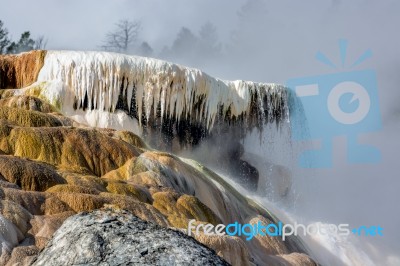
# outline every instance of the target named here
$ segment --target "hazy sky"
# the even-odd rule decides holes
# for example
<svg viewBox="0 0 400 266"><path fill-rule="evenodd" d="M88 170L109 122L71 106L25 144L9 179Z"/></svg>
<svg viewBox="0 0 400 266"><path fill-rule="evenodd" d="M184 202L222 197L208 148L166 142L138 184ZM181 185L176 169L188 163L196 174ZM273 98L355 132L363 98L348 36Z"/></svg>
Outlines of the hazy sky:
<svg viewBox="0 0 400 266"><path fill-rule="evenodd" d="M105 34L112 29L114 24L121 19L140 20L142 24L141 39L147 41L157 53L166 45L170 46L183 25L196 34L204 23L211 22L216 26L220 41L225 49L223 59L197 64L195 60L186 64L201 68L210 74L222 78L284 83L288 78L362 69L374 69L377 73L379 96L384 127L380 135L371 138L382 150L384 161L379 167L351 168L345 165L321 178L331 177L316 195L325 196L332 205L331 218L336 216L340 218L353 215L353 221L379 222L381 217L389 231L385 245L389 254L399 248L399 235L396 225L400 224L399 208L392 205L400 203L400 186L398 164L400 112L400 37L399 33L400 19L400 0L352 0L307 0L303 1L289 0L270 1L256 0L200 0L196 1L180 0L159 1L153 0L108 0L1 0L0 17L15 40L23 31L30 30L33 36L44 35L48 38L47 49L97 50ZM321 51L340 66L338 40L343 38L349 41L347 61L344 68L333 69L315 60L316 51ZM352 70L348 66L367 49L371 49L374 56ZM350 184L343 187L337 184Z"/></svg>
<svg viewBox="0 0 400 266"><path fill-rule="evenodd" d="M400 57L400 40L396 25L400 25L400 2L396 0L377 1L367 0L344 1L338 0L317 0L297 1L291 0L269 1L226 0L222 1L208 0L189 1L181 0L162 1L150 0L117 0L113 1L99 0L71 0L67 1L55 0L40 0L36 1L20 0L3 0L0 16L14 38L18 38L21 32L29 29L34 36L43 34L49 39L47 49L97 50L105 35L119 19L140 20L142 24L141 39L147 41L156 51L160 51L164 45L171 45L181 27L187 27L196 33L204 23L209 21L215 25L223 45L232 45L232 33L236 31L235 48L226 55L232 59L216 64L201 66L212 75L232 79L250 79L268 82L282 82L291 77L331 71L314 60L315 51L321 50L331 56L332 60L338 60L337 40L341 38L349 39L349 60L353 60L368 48L373 49L374 57L364 67L395 63L395 59ZM239 17L239 10L247 5L248 15Z"/></svg>

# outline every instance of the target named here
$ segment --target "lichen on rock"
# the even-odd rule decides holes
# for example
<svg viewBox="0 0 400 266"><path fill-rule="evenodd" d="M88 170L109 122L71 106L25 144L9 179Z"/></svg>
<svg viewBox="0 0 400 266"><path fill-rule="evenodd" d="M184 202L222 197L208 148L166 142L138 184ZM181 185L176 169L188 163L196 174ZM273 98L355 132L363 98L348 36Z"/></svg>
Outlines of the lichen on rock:
<svg viewBox="0 0 400 266"><path fill-rule="evenodd" d="M32 266L47 265L80 265L84 264L95 265L228 265L224 260L215 254L215 252L180 232L164 228L142 220L125 211L119 210L105 209L87 213L82 213L68 218L61 227L57 230L52 239L34 262Z"/></svg>
<svg viewBox="0 0 400 266"><path fill-rule="evenodd" d="M59 184L66 184L66 181L56 172L54 168L48 165L12 156L8 156L0 155L0 176L9 182L14 183L20 187L24 190L39 191L44 191L53 186Z"/></svg>

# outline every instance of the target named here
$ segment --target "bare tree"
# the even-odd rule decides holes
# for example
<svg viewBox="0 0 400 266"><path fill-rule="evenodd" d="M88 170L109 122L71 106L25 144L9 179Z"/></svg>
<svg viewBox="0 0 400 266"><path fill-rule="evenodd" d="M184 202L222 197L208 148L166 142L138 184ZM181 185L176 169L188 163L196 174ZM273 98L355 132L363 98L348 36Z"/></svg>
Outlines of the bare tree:
<svg viewBox="0 0 400 266"><path fill-rule="evenodd" d="M133 44L137 41L139 33L141 26L139 21L120 20L116 25L115 29L107 34L102 46L101 47L106 50L127 53Z"/></svg>
<svg viewBox="0 0 400 266"><path fill-rule="evenodd" d="M36 50L44 50L46 48L48 40L43 36L45 35L43 35L39 36L35 41L34 48Z"/></svg>

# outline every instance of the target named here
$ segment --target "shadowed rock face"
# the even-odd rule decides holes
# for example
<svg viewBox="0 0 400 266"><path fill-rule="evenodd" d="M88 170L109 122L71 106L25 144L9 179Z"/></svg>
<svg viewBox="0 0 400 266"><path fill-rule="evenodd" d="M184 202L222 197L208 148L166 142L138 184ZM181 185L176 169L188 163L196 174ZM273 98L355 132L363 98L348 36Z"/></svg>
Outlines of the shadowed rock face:
<svg viewBox="0 0 400 266"><path fill-rule="evenodd" d="M4 55L0 57L0 89L20 88L31 85L32 83L36 82L39 73L44 63L44 59L47 51L38 50L25 53L18 55Z"/></svg>
<svg viewBox="0 0 400 266"><path fill-rule="evenodd" d="M91 213L82 213L68 218L64 223L55 233L52 239L39 255L33 265L57 266L62 265L229 265L211 250L190 237L180 232L158 226L140 219L126 211L107 209L105 210L97 210Z"/></svg>
<svg viewBox="0 0 400 266"><path fill-rule="evenodd" d="M256 168L246 161L241 159L244 153L244 149L242 144L237 142L232 144L232 148L228 152L228 158L227 167L229 171L233 177L237 176L239 180L236 180L249 190L252 191L257 191L257 186L259 179L259 173Z"/></svg>

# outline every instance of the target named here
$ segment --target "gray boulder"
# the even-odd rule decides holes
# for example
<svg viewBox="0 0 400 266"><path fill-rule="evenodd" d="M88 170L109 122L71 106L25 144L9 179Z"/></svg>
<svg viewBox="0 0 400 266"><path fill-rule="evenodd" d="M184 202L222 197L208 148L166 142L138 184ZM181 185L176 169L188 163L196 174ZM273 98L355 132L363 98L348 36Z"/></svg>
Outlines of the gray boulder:
<svg viewBox="0 0 400 266"><path fill-rule="evenodd" d="M230 265L212 251L194 239L178 231L161 227L152 223L144 221L123 210L101 209L89 213L85 212L73 216L67 219L55 233L52 239L34 261L33 265L59 266L64 265Z"/></svg>

